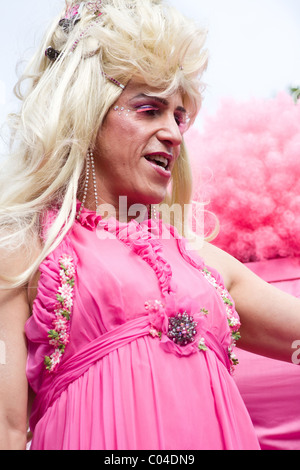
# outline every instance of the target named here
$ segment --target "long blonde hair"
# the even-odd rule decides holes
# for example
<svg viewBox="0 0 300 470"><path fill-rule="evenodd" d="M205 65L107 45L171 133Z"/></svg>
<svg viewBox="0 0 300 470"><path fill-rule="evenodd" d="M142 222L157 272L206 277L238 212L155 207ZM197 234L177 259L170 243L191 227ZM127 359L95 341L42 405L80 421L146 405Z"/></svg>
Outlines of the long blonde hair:
<svg viewBox="0 0 300 470"><path fill-rule="evenodd" d="M9 163L1 174L0 215L0 249L11 250L24 246L29 254L32 241L40 234L42 215L54 206L59 207L58 213L45 241L41 252L25 271L13 280L14 287L26 283L42 261L61 241L72 226L76 213L76 201L81 182L88 148L94 144L97 133L109 109L122 93L122 89L105 77L109 76L126 85L133 76L140 77L148 84L164 90L164 94L170 94L180 88L193 118L200 107L202 88L201 76L207 64L207 53L203 48L207 32L174 9L156 0L101 0L101 16L97 16L86 6L82 9L80 21L67 33L59 24L59 20L65 16L65 10L54 21L16 87L16 92L22 103L20 113L10 116L13 144L10 151ZM189 202L191 191L191 177L187 155L183 144L180 158L174 171L172 183L172 193L167 200L183 205ZM59 59L52 63L45 55L45 49L50 46L60 52ZM77 2L67 2L67 7L75 6ZM25 90L21 88L27 83Z"/></svg>

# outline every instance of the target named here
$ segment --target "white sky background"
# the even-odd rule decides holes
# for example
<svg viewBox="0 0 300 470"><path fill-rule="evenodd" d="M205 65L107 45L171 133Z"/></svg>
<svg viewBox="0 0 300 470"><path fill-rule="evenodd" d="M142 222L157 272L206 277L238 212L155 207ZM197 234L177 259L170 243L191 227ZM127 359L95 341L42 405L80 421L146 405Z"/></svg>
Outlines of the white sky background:
<svg viewBox="0 0 300 470"><path fill-rule="evenodd" d="M204 77L204 81L207 85L201 118L206 112L213 113L223 97L231 97L243 101L253 98L268 98L276 95L279 91L286 90L292 85L300 86L300 0L183 0L170 0L170 3L201 24L208 28L209 33L207 45L210 52L209 68Z"/></svg>
<svg viewBox="0 0 300 470"><path fill-rule="evenodd" d="M201 115L196 125L201 126L206 113L214 113L222 97L231 97L242 101L256 97L270 97L294 84L300 86L300 0L169 0L170 3L208 29L209 33L207 45L210 52L210 64L204 78L207 87ZM11 3L1 0L0 31L1 56L0 67L0 123L3 124L6 114L16 108L17 102L12 93L13 87L17 79L16 65L20 59L29 59L39 42L40 38L53 16L57 15L64 4L64 0L15 0Z"/></svg>

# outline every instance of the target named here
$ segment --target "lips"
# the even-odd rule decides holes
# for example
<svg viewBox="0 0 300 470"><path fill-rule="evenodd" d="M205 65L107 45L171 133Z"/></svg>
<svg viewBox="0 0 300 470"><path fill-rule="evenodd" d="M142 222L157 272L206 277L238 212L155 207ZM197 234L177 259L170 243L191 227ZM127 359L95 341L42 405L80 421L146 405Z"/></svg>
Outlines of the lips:
<svg viewBox="0 0 300 470"><path fill-rule="evenodd" d="M170 163L173 159L172 155L164 153L156 152L157 153L146 154L144 158L148 161L155 165L156 165L166 172L170 171Z"/></svg>

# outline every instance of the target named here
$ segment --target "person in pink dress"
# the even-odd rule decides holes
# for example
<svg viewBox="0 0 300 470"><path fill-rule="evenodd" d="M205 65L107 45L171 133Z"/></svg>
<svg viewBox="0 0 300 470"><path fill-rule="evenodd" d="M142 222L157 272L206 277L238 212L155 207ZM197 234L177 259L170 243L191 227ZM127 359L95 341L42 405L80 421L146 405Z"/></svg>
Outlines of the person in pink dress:
<svg viewBox="0 0 300 470"><path fill-rule="evenodd" d="M9 166L14 176L4 180L5 188L1 195L1 268L4 288L1 292L1 340L7 346L0 387L1 430L0 437L1 449L26 449L28 407L32 450L205 450L259 450L259 444L252 422L232 376L237 359L233 350L238 339L243 348L287 361L292 361L292 343L300 337L300 301L270 286L229 255L192 235L184 209L188 205L191 192L191 174L183 136L199 111L202 91L201 76L207 65L207 53L204 48L205 32L173 9L154 0L104 0L68 4L60 18L54 22L25 74L29 80L20 114L15 117L15 138L21 140L11 157L17 163Z"/></svg>

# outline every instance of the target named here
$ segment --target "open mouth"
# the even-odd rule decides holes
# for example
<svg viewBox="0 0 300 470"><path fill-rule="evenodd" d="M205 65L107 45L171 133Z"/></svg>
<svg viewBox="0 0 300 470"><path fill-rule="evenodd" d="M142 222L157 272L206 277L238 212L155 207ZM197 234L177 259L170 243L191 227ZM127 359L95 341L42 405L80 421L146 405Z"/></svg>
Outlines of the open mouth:
<svg viewBox="0 0 300 470"><path fill-rule="evenodd" d="M169 169L169 159L161 155L146 155L145 158L149 161L160 167L166 171L170 170Z"/></svg>

